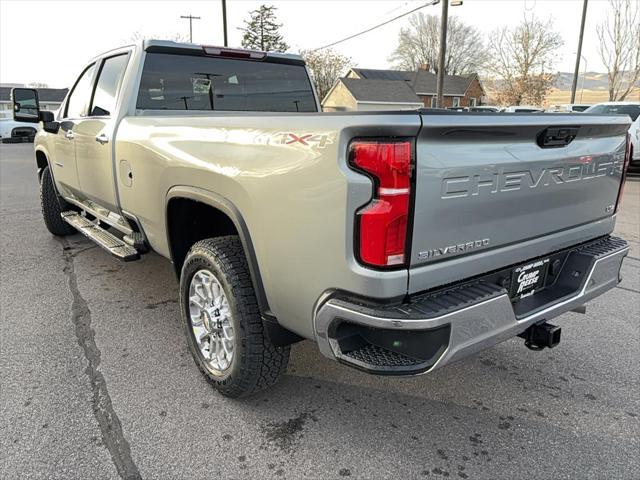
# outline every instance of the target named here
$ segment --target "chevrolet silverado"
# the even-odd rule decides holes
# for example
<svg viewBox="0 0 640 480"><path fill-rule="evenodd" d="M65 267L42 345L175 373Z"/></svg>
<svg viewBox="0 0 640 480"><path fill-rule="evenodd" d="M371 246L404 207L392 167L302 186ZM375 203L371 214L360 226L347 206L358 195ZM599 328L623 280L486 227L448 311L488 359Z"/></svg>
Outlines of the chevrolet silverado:
<svg viewBox="0 0 640 480"><path fill-rule="evenodd" d="M83 234L122 261L133 261L152 251L172 261L179 281L180 309L187 342L197 366L220 393L236 398L272 385L286 370L291 344L304 338L314 341L323 355L349 366L376 374L403 375L428 372L518 335L534 350L558 345L561 329L546 322L562 313L583 308L584 303L617 285L627 243L612 236L630 150L628 116L579 114L457 112L434 110L322 113L304 62L299 56L159 41L145 41L102 54L86 64L57 114L39 110L36 90L15 88L13 94L15 119L40 124L35 140L35 159L39 175L44 223L53 235Z"/></svg>

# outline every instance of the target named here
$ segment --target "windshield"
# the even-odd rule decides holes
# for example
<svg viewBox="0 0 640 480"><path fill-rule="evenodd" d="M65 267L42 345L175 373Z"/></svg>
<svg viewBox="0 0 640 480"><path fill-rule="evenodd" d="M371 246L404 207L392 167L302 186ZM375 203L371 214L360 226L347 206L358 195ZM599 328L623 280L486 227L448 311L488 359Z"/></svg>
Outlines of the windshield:
<svg viewBox="0 0 640 480"><path fill-rule="evenodd" d="M640 114L640 104L636 105L632 104L622 105L618 105L614 104L612 105L603 104L599 105L595 105L585 110L585 113L606 114L627 114L634 122Z"/></svg>

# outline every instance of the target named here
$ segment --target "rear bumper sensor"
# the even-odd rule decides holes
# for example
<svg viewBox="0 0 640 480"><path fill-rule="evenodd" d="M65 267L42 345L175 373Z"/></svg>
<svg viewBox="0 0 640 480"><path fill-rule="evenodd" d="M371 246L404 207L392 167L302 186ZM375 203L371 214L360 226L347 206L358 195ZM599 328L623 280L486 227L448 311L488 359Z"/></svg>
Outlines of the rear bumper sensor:
<svg viewBox="0 0 640 480"><path fill-rule="evenodd" d="M546 257L560 261L545 289L525 298L511 298L500 280L510 268L434 291L412 296L408 303L391 305L354 297L344 293L336 293L318 307L314 321L316 339L322 354L343 363L375 374L398 375L425 373L497 344L522 333L530 327L576 308L617 285L622 261L629 251L627 243L619 238L608 236Z"/></svg>
<svg viewBox="0 0 640 480"><path fill-rule="evenodd" d="M124 261L131 261L139 259L140 256L137 250L106 230L74 211L66 211L61 213L62 218L81 233L90 239L117 258Z"/></svg>

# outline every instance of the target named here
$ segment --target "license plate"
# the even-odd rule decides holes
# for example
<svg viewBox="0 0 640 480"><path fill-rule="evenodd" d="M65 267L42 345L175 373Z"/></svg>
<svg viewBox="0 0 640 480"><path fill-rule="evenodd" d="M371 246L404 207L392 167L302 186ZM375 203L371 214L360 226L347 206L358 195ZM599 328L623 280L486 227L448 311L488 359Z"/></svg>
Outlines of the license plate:
<svg viewBox="0 0 640 480"><path fill-rule="evenodd" d="M515 300L521 298L531 295L544 288L549 260L549 258L547 258L514 268L512 272L510 294L511 298Z"/></svg>

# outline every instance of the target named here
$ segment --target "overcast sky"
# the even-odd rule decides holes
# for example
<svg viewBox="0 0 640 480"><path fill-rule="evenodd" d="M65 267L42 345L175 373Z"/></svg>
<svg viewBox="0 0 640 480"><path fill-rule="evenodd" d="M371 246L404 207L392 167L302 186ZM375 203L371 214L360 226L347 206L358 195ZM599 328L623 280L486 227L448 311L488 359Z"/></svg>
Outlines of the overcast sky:
<svg viewBox="0 0 640 480"><path fill-rule="evenodd" d="M54 87L69 87L88 59L102 52L129 42L136 31L147 37L168 38L180 33L188 35L188 21L180 19L180 15L200 16L202 20L193 20L193 42L202 44L223 45L221 5L219 0L184 1L140 0L54 0L42 1L20 0L0 0L0 83L42 82ZM242 34L238 29L250 12L263 3L276 5L285 39L293 51L321 46L382 22L423 4L428 1L387 0L261 1L227 0L229 39L230 46L239 46ZM544 19L551 17L566 44L558 53L557 70L573 71L579 31L582 0L465 0L462 6L449 8L449 12L486 33L499 26L517 24L525 13L533 13ZM388 58L394 48L400 28L407 25L407 17L334 47L340 52L351 57L357 66L372 68L389 68ZM589 71L604 71L597 50L596 25L606 17L608 2L604 0L590 0L583 49ZM426 14L439 14L440 5L421 9Z"/></svg>

